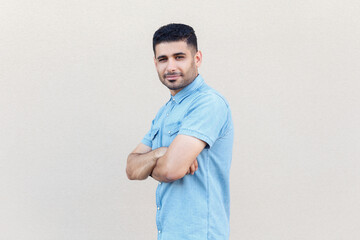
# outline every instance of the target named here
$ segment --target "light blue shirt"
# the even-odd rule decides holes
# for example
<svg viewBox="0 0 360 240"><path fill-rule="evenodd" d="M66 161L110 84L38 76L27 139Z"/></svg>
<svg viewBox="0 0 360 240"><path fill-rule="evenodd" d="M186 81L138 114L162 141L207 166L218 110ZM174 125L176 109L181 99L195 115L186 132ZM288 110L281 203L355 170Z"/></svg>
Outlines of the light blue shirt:
<svg viewBox="0 0 360 240"><path fill-rule="evenodd" d="M198 169L194 175L185 175L182 179L169 183L159 183L156 192L156 202L157 208L156 221L158 232L158 240L229 240L229 232L230 197L229 184L229 175L232 156L233 138L233 126L230 108L225 98L206 84L199 74L196 79L170 99L159 111L152 123L151 128L141 142L153 149L165 146L167 148L178 134L193 136L207 143L207 145L197 158L198 162Z"/></svg>

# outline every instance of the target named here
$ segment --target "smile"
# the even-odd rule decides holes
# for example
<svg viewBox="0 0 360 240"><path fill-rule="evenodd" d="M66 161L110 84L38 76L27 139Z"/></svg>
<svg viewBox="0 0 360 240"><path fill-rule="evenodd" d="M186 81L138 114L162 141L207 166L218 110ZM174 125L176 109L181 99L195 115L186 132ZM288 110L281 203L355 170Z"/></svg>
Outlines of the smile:
<svg viewBox="0 0 360 240"><path fill-rule="evenodd" d="M168 75L167 74L166 79L170 81L176 80L181 76L179 75Z"/></svg>

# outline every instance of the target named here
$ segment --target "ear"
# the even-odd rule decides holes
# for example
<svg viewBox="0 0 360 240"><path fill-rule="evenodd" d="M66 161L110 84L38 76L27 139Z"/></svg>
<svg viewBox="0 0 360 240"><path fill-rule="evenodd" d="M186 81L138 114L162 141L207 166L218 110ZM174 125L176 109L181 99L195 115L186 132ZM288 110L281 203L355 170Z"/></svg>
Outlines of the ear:
<svg viewBox="0 0 360 240"><path fill-rule="evenodd" d="M198 69L201 65L202 61L202 53L199 49L199 52L198 50L194 57L195 64Z"/></svg>

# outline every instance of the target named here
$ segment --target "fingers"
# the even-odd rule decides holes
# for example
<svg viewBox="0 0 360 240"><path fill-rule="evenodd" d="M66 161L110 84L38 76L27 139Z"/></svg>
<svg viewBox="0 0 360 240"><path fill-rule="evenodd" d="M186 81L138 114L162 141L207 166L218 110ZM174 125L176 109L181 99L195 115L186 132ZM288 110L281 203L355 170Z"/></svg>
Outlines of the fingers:
<svg viewBox="0 0 360 240"><path fill-rule="evenodd" d="M190 167L190 172L192 176L196 170L195 164L193 163Z"/></svg>
<svg viewBox="0 0 360 240"><path fill-rule="evenodd" d="M186 174L189 174L194 175L195 171L199 170L198 169L198 163L196 158L195 160L191 165L188 170Z"/></svg>

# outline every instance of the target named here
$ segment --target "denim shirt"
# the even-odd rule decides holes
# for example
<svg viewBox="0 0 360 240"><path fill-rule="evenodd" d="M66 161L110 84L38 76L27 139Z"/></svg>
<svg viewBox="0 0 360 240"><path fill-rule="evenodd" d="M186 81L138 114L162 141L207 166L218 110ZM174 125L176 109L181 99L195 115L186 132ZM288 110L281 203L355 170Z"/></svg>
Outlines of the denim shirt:
<svg viewBox="0 0 360 240"><path fill-rule="evenodd" d="M177 135L181 134L195 137L203 141L207 144L203 151L198 156L198 169L194 175L186 175L182 178L171 183L159 182L156 192L156 205L157 209L156 222L158 233L158 240L206 240L210 239L223 240L229 240L229 225L230 203L229 177L233 143L233 126L230 108L225 98L206 84L200 74L196 79L170 99L159 111L152 123L151 128L141 142L153 149L161 147L168 147Z"/></svg>

